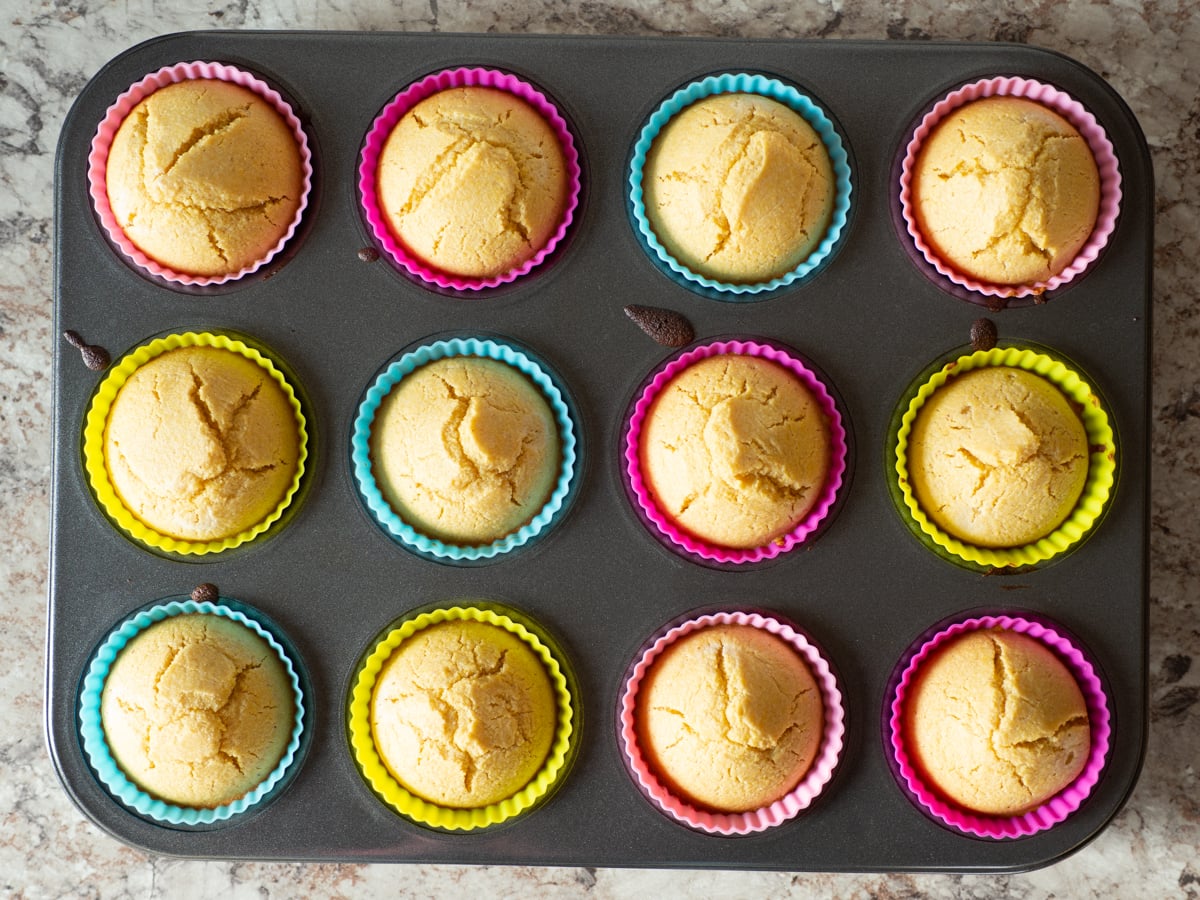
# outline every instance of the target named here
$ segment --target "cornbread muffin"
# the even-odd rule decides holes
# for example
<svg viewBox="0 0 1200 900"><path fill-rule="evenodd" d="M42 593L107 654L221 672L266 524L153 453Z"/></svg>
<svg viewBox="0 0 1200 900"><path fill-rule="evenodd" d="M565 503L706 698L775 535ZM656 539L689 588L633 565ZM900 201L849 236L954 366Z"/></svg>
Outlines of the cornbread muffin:
<svg viewBox="0 0 1200 900"><path fill-rule="evenodd" d="M480 357L456 356L433 361L404 377L381 402L369 435L372 472L383 496L396 514L417 531L429 537L463 545L488 544L520 528L540 511L551 494L562 460L555 418L543 393L518 369L501 361Z"/></svg>
<svg viewBox="0 0 1200 900"><path fill-rule="evenodd" d="M831 162L823 141L803 117L783 104L755 93L717 94L695 102L673 117L657 135L646 157L643 173L644 206L653 231L668 252L690 271L726 283L760 283L784 275L808 257L824 235L831 217L835 188Z"/></svg>
<svg viewBox="0 0 1200 900"><path fill-rule="evenodd" d="M921 405L913 424L907 453L909 480L919 505L936 525L959 539L981 547L1014 547L1032 543L1050 533L1071 513L1082 492L1089 469L1088 438L1082 422L1066 398L1052 383L1032 372L1013 367L994 366L975 369L950 379Z"/></svg>
<svg viewBox="0 0 1200 900"><path fill-rule="evenodd" d="M823 486L831 455L829 425L808 388L788 370L768 360L752 356L721 354L704 359L679 372L661 390L646 414L640 438L640 459L643 478L659 509L677 525L701 539L725 547L747 549L762 546L791 530L810 512Z"/></svg>
<svg viewBox="0 0 1200 900"><path fill-rule="evenodd" d="M799 654L783 640L760 628L741 625L717 625L693 631L669 646L651 666L643 682L637 708L638 738L650 763L673 793L695 804L720 812L744 812L767 806L791 791L811 767L822 737L823 706L819 687Z"/></svg>
<svg viewBox="0 0 1200 900"><path fill-rule="evenodd" d="M407 790L437 805L455 808L476 808L496 803L518 792L537 774L549 752L555 731L557 708L553 689L544 665L527 642L501 627L475 621L453 620L422 629L403 641L381 669L370 704L370 723L377 751L387 768Z"/></svg>
<svg viewBox="0 0 1200 900"><path fill-rule="evenodd" d="M212 808L234 802L263 781L278 764L291 737L295 712L294 694L280 656L258 635L233 619L211 614L187 614L160 620L135 636L117 655L106 678L101 699L101 718L104 735L116 763L140 789L166 802L187 807Z"/></svg>
<svg viewBox="0 0 1200 900"><path fill-rule="evenodd" d="M954 803L984 815L1015 816L1038 806L1070 784L1085 767L1090 747L1090 730L1085 700L1071 672L1044 644L1023 634L998 628L964 633L937 651L920 669L905 706L905 739L916 765L933 786Z"/></svg>
<svg viewBox="0 0 1200 900"><path fill-rule="evenodd" d="M1041 104L1018 97L993 97L970 102L946 116L922 144L913 172L912 193L917 224L937 255L960 272L989 283L1013 285L1043 281L1067 268L1092 232L1099 210L1100 180L1096 162L1086 140L1066 119Z"/></svg>
<svg viewBox="0 0 1200 900"><path fill-rule="evenodd" d="M193 79L165 86L139 102L120 125L109 150L106 178L108 200L119 225L132 242L148 256L177 272L200 276L230 275L263 258L283 237L295 217L304 189L301 153L291 127L267 100L245 87L217 79Z"/></svg>
<svg viewBox="0 0 1200 900"><path fill-rule="evenodd" d="M568 180L565 156L553 128L528 102L504 90L474 86L447 89L426 98L407 112L391 132L378 158L377 189L381 208L394 235L414 254L430 266L449 274L470 277L489 277L507 272L533 256L556 231L567 201Z"/></svg>
<svg viewBox="0 0 1200 900"><path fill-rule="evenodd" d="M190 346L170 350L146 362L132 373L113 400L104 432L104 459L110 480L121 502L150 529L166 536L188 541L218 541L238 534L267 518L285 498L297 471L300 443L297 419L289 398L267 370L238 352L210 346Z"/></svg>

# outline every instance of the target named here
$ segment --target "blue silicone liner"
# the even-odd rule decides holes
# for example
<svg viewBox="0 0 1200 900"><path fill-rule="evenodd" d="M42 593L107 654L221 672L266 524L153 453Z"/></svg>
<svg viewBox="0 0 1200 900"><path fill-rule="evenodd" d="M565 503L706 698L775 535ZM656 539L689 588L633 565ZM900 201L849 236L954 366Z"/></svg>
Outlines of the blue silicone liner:
<svg viewBox="0 0 1200 900"><path fill-rule="evenodd" d="M354 423L351 444L353 472L362 497L376 521L400 544L422 556L450 562L470 562L490 559L522 547L543 532L563 512L574 481L578 455L576 429L563 392L545 370L521 351L508 344L488 339L454 338L423 345L401 357L380 374L367 392ZM384 498L374 477L368 439L380 403L402 379L423 365L440 359L460 356L482 357L506 363L521 371L542 391L552 409L559 432L561 456L559 476L548 500L538 513L518 530L485 545L460 545L445 543L420 533L396 514Z"/></svg>
<svg viewBox="0 0 1200 900"><path fill-rule="evenodd" d="M225 605L187 600L157 605L132 615L110 633L93 658L83 682L80 698L80 732L84 750L98 778L111 794L135 812L156 821L189 826L222 822L248 810L264 800L288 773L296 760L302 734L305 711L303 691L297 671L287 652L275 637L250 615ZM266 641L282 660L294 693L295 711L291 737L278 764L258 786L234 802L213 808L185 807L171 804L147 794L131 782L113 758L104 734L100 710L103 688L113 662L129 641L152 624L170 617L195 613L221 616L241 623Z"/></svg>
<svg viewBox="0 0 1200 900"><path fill-rule="evenodd" d="M674 280L691 289L703 288L728 301L751 300L757 295L790 285L814 272L832 253L844 231L850 207L852 187L848 155L840 136L822 109L796 88L766 76L741 73L725 73L707 77L681 88L659 106L644 126L634 147L629 178L631 211L640 239L650 255ZM657 238L646 215L643 192L643 169L648 152L659 132L671 118L687 106L706 97L725 93L755 93L783 103L802 116L820 136L828 152L835 179L835 197L829 225L823 238L810 255L794 269L770 281L750 284L734 284L717 281L690 270L673 257Z"/></svg>

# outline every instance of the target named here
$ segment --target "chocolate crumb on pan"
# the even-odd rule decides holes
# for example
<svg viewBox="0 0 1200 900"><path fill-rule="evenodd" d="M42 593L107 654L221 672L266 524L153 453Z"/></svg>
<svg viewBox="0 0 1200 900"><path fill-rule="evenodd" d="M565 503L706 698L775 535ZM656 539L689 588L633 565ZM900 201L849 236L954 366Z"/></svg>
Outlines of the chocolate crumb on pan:
<svg viewBox="0 0 1200 900"><path fill-rule="evenodd" d="M373 263L379 259L379 253L375 248L368 246L364 246L357 251L357 256L360 261L368 263Z"/></svg>
<svg viewBox="0 0 1200 900"><path fill-rule="evenodd" d="M219 592L217 587L210 583L201 583L194 588L190 595L191 599L197 603L202 603L206 602L213 603L219 599Z"/></svg>
<svg viewBox="0 0 1200 900"><path fill-rule="evenodd" d="M109 353L102 347L87 344L78 333L72 330L66 330L63 336L68 343L79 350L84 363L90 370L99 371L106 369L111 361Z"/></svg>
<svg viewBox="0 0 1200 900"><path fill-rule="evenodd" d="M628 305L623 308L626 315L650 337L661 345L671 347L682 347L692 342L696 335L689 320L681 314L669 309L638 305Z"/></svg>
<svg viewBox="0 0 1200 900"><path fill-rule="evenodd" d="M970 337L971 346L974 351L986 351L994 348L998 337L997 327L992 320L985 318L978 318L971 324Z"/></svg>

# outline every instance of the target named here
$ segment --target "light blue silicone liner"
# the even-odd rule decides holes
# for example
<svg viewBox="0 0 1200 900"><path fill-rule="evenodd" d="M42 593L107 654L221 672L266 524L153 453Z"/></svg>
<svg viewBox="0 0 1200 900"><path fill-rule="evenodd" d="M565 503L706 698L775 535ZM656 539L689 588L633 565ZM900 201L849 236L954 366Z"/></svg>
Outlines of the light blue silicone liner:
<svg viewBox="0 0 1200 900"><path fill-rule="evenodd" d="M681 280L685 287L696 285L718 292L730 301L755 299L754 295L787 286L813 272L834 250L847 222L852 188L848 155L839 135L821 108L795 88L775 79L742 73L726 73L705 78L681 88L659 106L644 126L635 145L629 178L632 212L641 239L661 264ZM643 192L643 169L647 153L662 127L684 107L711 95L734 92L759 94L784 104L802 116L820 136L828 151L835 179L835 197L829 225L823 238L811 254L794 269L770 281L751 284L733 284L720 282L691 271L672 256L656 237L645 212Z"/></svg>
<svg viewBox="0 0 1200 900"><path fill-rule="evenodd" d="M264 799L285 776L295 761L301 738L305 708L299 676L288 654L274 636L248 614L224 605L187 600L161 604L134 614L112 631L97 652L84 679L80 699L80 732L84 750L98 778L111 794L135 812L155 820L176 825L203 825L224 821L251 808ZM183 807L152 797L132 783L114 760L104 735L100 710L103 687L113 661L134 636L156 622L174 616L194 613L218 615L241 623L265 640L281 659L294 693L295 715L290 739L277 766L257 787L231 803L212 808Z"/></svg>
<svg viewBox="0 0 1200 900"><path fill-rule="evenodd" d="M575 426L562 392L547 372L525 354L510 345L491 340L455 338L424 345L404 355L385 370L372 384L360 406L354 425L351 443L353 470L361 494L373 516L386 531L403 545L421 555L452 561L472 561L492 558L519 548L541 533L563 509L574 480L577 455ZM518 530L486 545L458 545L445 543L420 533L398 516L382 495L373 474L369 446L370 433L379 405L397 383L416 369L434 360L459 356L483 357L512 365L531 379L544 394L552 409L559 431L562 458L558 480L547 502L535 516Z"/></svg>

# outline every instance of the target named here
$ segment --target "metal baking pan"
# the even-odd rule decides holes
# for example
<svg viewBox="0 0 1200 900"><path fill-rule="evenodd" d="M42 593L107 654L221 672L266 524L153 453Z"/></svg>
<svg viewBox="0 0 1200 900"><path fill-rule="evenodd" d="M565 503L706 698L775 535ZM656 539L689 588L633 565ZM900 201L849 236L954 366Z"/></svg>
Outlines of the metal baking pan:
<svg viewBox="0 0 1200 900"><path fill-rule="evenodd" d="M1058 861L1100 833L1131 793L1147 736L1148 407L1153 185L1146 144L1133 115L1103 79L1066 57L1022 45L428 34L202 32L156 38L115 58L86 85L64 124L55 168L54 447L46 712L50 753L67 792L90 819L123 842L162 855L221 858L863 871L1019 871ZM627 501L619 459L623 420L636 387L670 352L646 338L622 312L629 302L671 308L689 317L699 337L750 335L782 341L814 361L840 395L853 436L850 484L821 536L769 565L729 572L681 560L649 534ZM896 401L925 365L967 342L972 321L991 314L1002 338L1051 346L1093 375L1120 437L1120 477L1106 517L1078 550L1042 569L1007 576L975 574L938 558L910 535L889 497L884 447ZM192 563L148 553L112 528L90 494L81 466L81 429L98 376L58 337L69 328L117 356L155 334L199 327L251 334L287 362L308 397L316 436L308 495L288 525L270 539ZM373 637L398 615L432 602L476 597L505 603L533 617L560 641L577 676L584 728L579 756L551 802L508 825L465 835L432 832L393 814L364 784L347 748L346 697L355 666ZM81 751L77 720L80 682L90 656L116 622L150 601L187 593L202 580L267 614L290 638L312 687L311 744L294 781L271 803L224 826L189 830L160 825L129 812L100 786ZM363 510L350 473L349 437L359 398L380 366L413 341L448 331L510 336L543 357L564 378L578 407L585 464L574 506L559 527L525 552L482 567L452 567L417 557L391 541ZM644 640L691 608L714 606L768 608L799 624L818 642L840 675L847 711L846 749L832 781L812 807L784 825L738 839L695 833L664 817L640 794L623 767L614 723L622 677ZM1015 609L1052 617L1087 647L1111 693L1114 733L1108 762L1089 800L1062 824L1031 837L998 842L971 838L935 823L909 800L890 772L883 729L887 684L896 662L927 628L953 614ZM569 119L582 146L584 200L570 243L540 273L483 299L448 298L417 286L382 260L364 263L358 251L369 244L354 185L360 144L375 115L402 87L434 70L476 64L512 71L546 90ZM1119 157L1125 199L1105 255L1086 273L1043 303L989 313L938 288L913 262L893 223L896 157L923 109L962 82L1000 74L1023 75L1053 84L1081 101L1105 127ZM761 71L798 85L830 112L850 148L854 195L845 244L817 276L759 302L729 304L698 296L665 276L642 251L626 213L627 163L637 132L652 109L679 85L712 72ZM208 293L185 293L140 275L114 252L93 215L86 180L88 145L105 110L127 86L162 66L198 58L246 67L279 89L298 111L314 148L317 188L293 254L264 273Z"/></svg>

